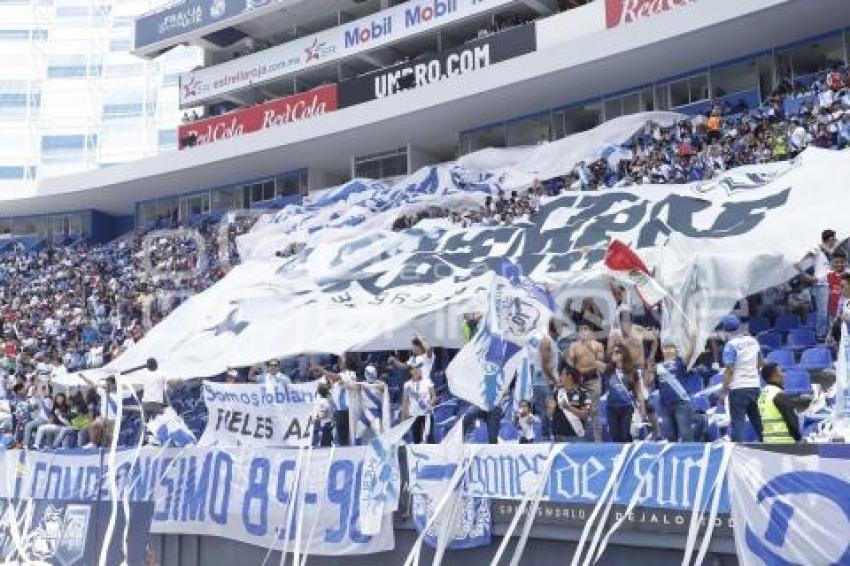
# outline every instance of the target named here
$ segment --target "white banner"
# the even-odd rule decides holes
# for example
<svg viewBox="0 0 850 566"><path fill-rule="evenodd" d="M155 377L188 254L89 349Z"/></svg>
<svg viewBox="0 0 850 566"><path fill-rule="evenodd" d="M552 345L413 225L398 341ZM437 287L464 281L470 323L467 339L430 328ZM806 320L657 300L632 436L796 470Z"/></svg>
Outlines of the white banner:
<svg viewBox="0 0 850 566"><path fill-rule="evenodd" d="M850 564L850 538L845 534L850 532L850 450L843 444L817 446L818 453L811 455L791 455L737 446L733 450L729 479L737 557L742 566L809 564Z"/></svg>
<svg viewBox="0 0 850 566"><path fill-rule="evenodd" d="M295 384L290 386L267 386L263 384L228 384L203 381L201 397L207 407L208 415L207 426L198 444L210 446L304 446L312 444L312 428L316 394L316 383Z"/></svg>
<svg viewBox="0 0 850 566"><path fill-rule="evenodd" d="M616 238L639 254L661 286L668 290L677 307L664 309L663 334L678 343L684 358L700 352L709 333L742 297L785 282L796 273L793 266L819 241L823 226L843 227L850 198L834 186L835 175L850 175L850 153L809 149L793 162L741 168L704 183L611 188L593 192L570 191L542 200L536 214L507 224L464 226L446 219L429 219L408 230L391 230L398 217L437 206L462 211L482 206L485 197L531 182L535 171L551 173L571 167L571 158L591 154L601 140L628 139L643 120L672 117L651 113L609 123L592 132L536 148L489 150L452 164L429 167L392 186L357 180L313 198L312 203L288 207L239 241L243 262L209 290L190 298L106 369L116 371L142 364L152 355L160 360L160 368L171 379L207 377L224 371L227 366L247 366L265 359L311 353L408 349L413 336L422 335L434 346L461 348L461 315L485 310L493 270L506 258L517 264L530 279L555 290L559 312L567 298L591 298L608 316L616 306L606 281L610 275L603 262L609 238ZM275 257L275 252L299 241L304 249L289 258ZM800 218L818 218L790 233L787 225ZM471 169L499 163L500 169Z"/></svg>
<svg viewBox="0 0 850 566"><path fill-rule="evenodd" d="M332 62L419 34L458 20L512 3L514 0L412 0L355 21L223 63L181 75L180 80L180 106L195 105L212 97L272 81L299 71Z"/></svg>
<svg viewBox="0 0 850 566"><path fill-rule="evenodd" d="M157 485L152 533L205 535L223 537L290 553L340 556L390 551L394 545L391 515L385 515L381 529L375 536L364 535L359 529L360 487L367 447L352 447L333 450L267 450L199 448L173 459L170 467Z"/></svg>
<svg viewBox="0 0 850 566"><path fill-rule="evenodd" d="M363 470L359 495L360 507L359 527L362 534L375 535L380 532L385 516L397 512L402 483L398 457L398 447L404 444L403 438L412 424L413 419L407 419L381 436L373 438L368 445Z"/></svg>

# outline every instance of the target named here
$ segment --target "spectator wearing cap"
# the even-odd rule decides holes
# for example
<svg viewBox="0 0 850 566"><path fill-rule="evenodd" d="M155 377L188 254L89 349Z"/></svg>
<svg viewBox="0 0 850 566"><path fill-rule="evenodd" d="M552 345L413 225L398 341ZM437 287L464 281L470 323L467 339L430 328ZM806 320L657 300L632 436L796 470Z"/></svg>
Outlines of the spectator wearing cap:
<svg viewBox="0 0 850 566"><path fill-rule="evenodd" d="M759 343L751 336L741 330L741 322L735 315L726 315L721 321L722 328L730 337L723 350L722 359L724 367L723 382L719 397L719 403L728 401L730 417L730 437L733 442L742 442L744 426L747 417L755 430L758 440L762 440L762 427L758 404L760 389L759 369L764 366Z"/></svg>

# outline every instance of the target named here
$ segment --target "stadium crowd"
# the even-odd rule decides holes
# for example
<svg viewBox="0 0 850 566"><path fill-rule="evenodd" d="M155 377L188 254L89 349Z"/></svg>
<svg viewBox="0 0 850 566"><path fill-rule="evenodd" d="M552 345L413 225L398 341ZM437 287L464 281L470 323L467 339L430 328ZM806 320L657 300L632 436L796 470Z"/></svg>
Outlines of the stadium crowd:
<svg viewBox="0 0 850 566"><path fill-rule="evenodd" d="M691 372L672 344L660 344L654 316L626 297L635 294L612 284L612 295L621 308L603 324L598 307L585 300L577 311L570 305L543 338L533 396L487 414L449 395L443 371L453 352L436 350L418 338L409 352L289 360L269 362L264 368L229 370L221 379L234 382L272 378L280 384L322 378L316 414L318 443L350 443L338 403L340 390L362 383L389 388L396 417L415 417L412 441L436 441L460 418L471 435L493 443L499 436L524 441L578 439L626 441L639 436L684 440L718 438L726 427L732 440L761 439L781 431L783 439L799 440L811 424L790 418L806 396L829 388L822 375L833 367L834 321L850 319L850 282L846 273L846 245L839 245L834 232L828 230L810 257L799 265L800 275L788 284L740 302L736 314L726 318ZM0 255L0 380L8 403L0 418L9 445L20 447L70 446L105 445L112 427L107 421L118 398L113 381L59 392L64 376L110 363L190 295L215 284L237 260L235 237L251 225L204 219L191 234L134 234L100 246L80 242L62 246L46 246ZM804 90L783 87L762 107L751 112L713 107L708 114L665 128L650 123L612 158L580 164L566 177L537 182L525 192L497 193L476 210L437 209L399 218L393 229L408 229L426 218L445 218L462 226L497 225L535 214L543 197L565 190L707 179L733 166L790 159L809 146L840 149L850 142L850 78L837 68ZM759 409L763 382L781 390L784 373L793 380L795 397L769 389L787 430L773 422L764 427ZM154 391L161 401L169 389L193 391L190 386L162 383ZM464 319L467 336L474 334L475 316ZM198 413L197 401L178 401Z"/></svg>
<svg viewBox="0 0 850 566"><path fill-rule="evenodd" d="M590 190L646 184L684 183L711 179L724 171L738 166L783 161L794 157L809 146L827 149L842 149L850 143L850 72L836 68L806 85L793 86L787 81L783 82L760 107L750 110L745 105L713 104L707 115L699 115L666 128L651 122L629 142L606 157L592 162L580 162L569 174L551 184L554 190Z"/></svg>
<svg viewBox="0 0 850 566"><path fill-rule="evenodd" d="M85 403L82 392L69 399L62 392L52 397L50 383L63 380L69 374L106 365L141 338L147 329L156 324L189 296L208 288L222 277L235 260L235 238L250 227L242 222L222 233L215 222L202 222L190 231L157 232L155 237L141 232L104 245L89 245L84 241L64 246L44 246L30 251L20 248L0 257L0 375L4 392L11 401L5 414L0 413L0 420L14 430L14 443L18 446L37 442L35 435L42 425L58 425L58 422L69 421L100 402L92 392ZM51 412L70 411L71 419L60 418ZM55 442L67 444L71 435L58 435Z"/></svg>

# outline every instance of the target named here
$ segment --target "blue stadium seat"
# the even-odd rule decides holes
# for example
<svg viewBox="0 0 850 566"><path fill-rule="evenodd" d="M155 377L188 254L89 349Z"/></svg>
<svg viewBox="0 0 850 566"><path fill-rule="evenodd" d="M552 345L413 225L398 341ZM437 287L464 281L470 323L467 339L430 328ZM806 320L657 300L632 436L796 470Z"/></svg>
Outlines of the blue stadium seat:
<svg viewBox="0 0 850 566"><path fill-rule="evenodd" d="M812 392L811 383L811 377L808 371L804 369L798 369L797 368L785 370L785 391L790 394L807 394Z"/></svg>
<svg viewBox="0 0 850 566"><path fill-rule="evenodd" d="M757 339L762 348L763 352L765 350L768 352L782 348L782 339L781 334L777 331L770 330L758 334Z"/></svg>
<svg viewBox="0 0 850 566"><path fill-rule="evenodd" d="M799 317L795 314L791 313L784 313L778 317L775 327L778 330L785 332L787 332L793 329L798 328L801 326Z"/></svg>
<svg viewBox="0 0 850 566"><path fill-rule="evenodd" d="M766 318L759 316L755 316L750 319L748 323L748 327L750 334L755 336L761 333L770 329L770 322Z"/></svg>
<svg viewBox="0 0 850 566"><path fill-rule="evenodd" d="M784 348L782 349L774 350L767 355L766 360L769 363L775 363L784 369L795 367L794 351L789 349Z"/></svg>
<svg viewBox="0 0 850 566"><path fill-rule="evenodd" d="M816 339L814 331L809 328L801 327L789 330L787 341L787 347L793 350L798 351L809 348L815 345Z"/></svg>
<svg viewBox="0 0 850 566"><path fill-rule="evenodd" d="M832 367L833 363L831 351L827 347L819 346L804 350L801 357L799 368L811 371L817 371L827 369Z"/></svg>

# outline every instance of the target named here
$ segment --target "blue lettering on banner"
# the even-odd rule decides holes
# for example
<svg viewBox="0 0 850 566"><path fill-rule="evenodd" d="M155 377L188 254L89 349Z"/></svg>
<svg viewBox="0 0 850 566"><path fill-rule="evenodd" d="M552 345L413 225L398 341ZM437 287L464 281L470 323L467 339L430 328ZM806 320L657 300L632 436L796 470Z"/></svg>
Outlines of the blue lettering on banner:
<svg viewBox="0 0 850 566"><path fill-rule="evenodd" d="M772 505L768 526L764 535L760 536L751 529L750 525L746 526L745 541L749 550L767 564L786 566L795 566L795 563L783 558L777 549L782 549L791 528L794 514L794 508L778 498L796 494L816 496L825 499L834 505L843 513L846 520L850 520L850 483L828 473L809 471L788 472L777 476L765 484L758 492L756 496L757 503ZM850 564L850 545L845 545L842 555L834 564ZM799 522L805 526L805 521Z"/></svg>
<svg viewBox="0 0 850 566"><path fill-rule="evenodd" d="M385 38L392 35L392 26L393 20L391 14L377 21L373 21L370 25L364 26L355 26L345 31L344 38L345 43L343 47L348 48L358 46L380 38Z"/></svg>
<svg viewBox="0 0 850 566"><path fill-rule="evenodd" d="M703 465L704 449L703 445L679 444L669 447L665 452L662 443L629 447L626 464L615 482L614 503L626 505L640 487L638 505L645 507L686 510L694 508L698 482ZM567 444L555 447L560 451L552 465L543 496L544 500L559 503L597 503L602 496L614 470L623 446L612 444ZM534 493L543 462L548 454L549 446L545 445L538 448L522 451L505 447L485 447L472 461L467 474L466 491L469 496L502 499L521 499ZM705 477L706 485L710 485L716 476L723 454L721 445L710 449ZM728 490L723 482L719 511L727 514L730 509ZM703 507L707 506L711 496L709 488L703 490Z"/></svg>
<svg viewBox="0 0 850 566"><path fill-rule="evenodd" d="M427 23L433 20L454 12L457 10L457 0L436 0L423 6L418 5L405 10L405 27L408 28L414 27L423 23Z"/></svg>
<svg viewBox="0 0 850 566"><path fill-rule="evenodd" d="M187 471L186 488L181 516L181 520L196 520L205 521L205 503L209 486L210 470L213 454L209 453L204 457L202 467L198 473L195 456L189 460L189 470Z"/></svg>
<svg viewBox="0 0 850 566"><path fill-rule="evenodd" d="M231 449L230 454L218 449L199 450L175 458L165 476L159 480L155 496L153 532L216 535L262 545L281 544L275 541L301 539L301 544L316 554L364 553L390 549L392 539L391 517L386 515L380 535L366 536L359 529L360 502L359 497L365 449L357 448L338 449L336 458L329 462L330 452L316 451L305 457L307 451L283 450L259 453L246 449ZM299 465L309 467L299 470Z"/></svg>

